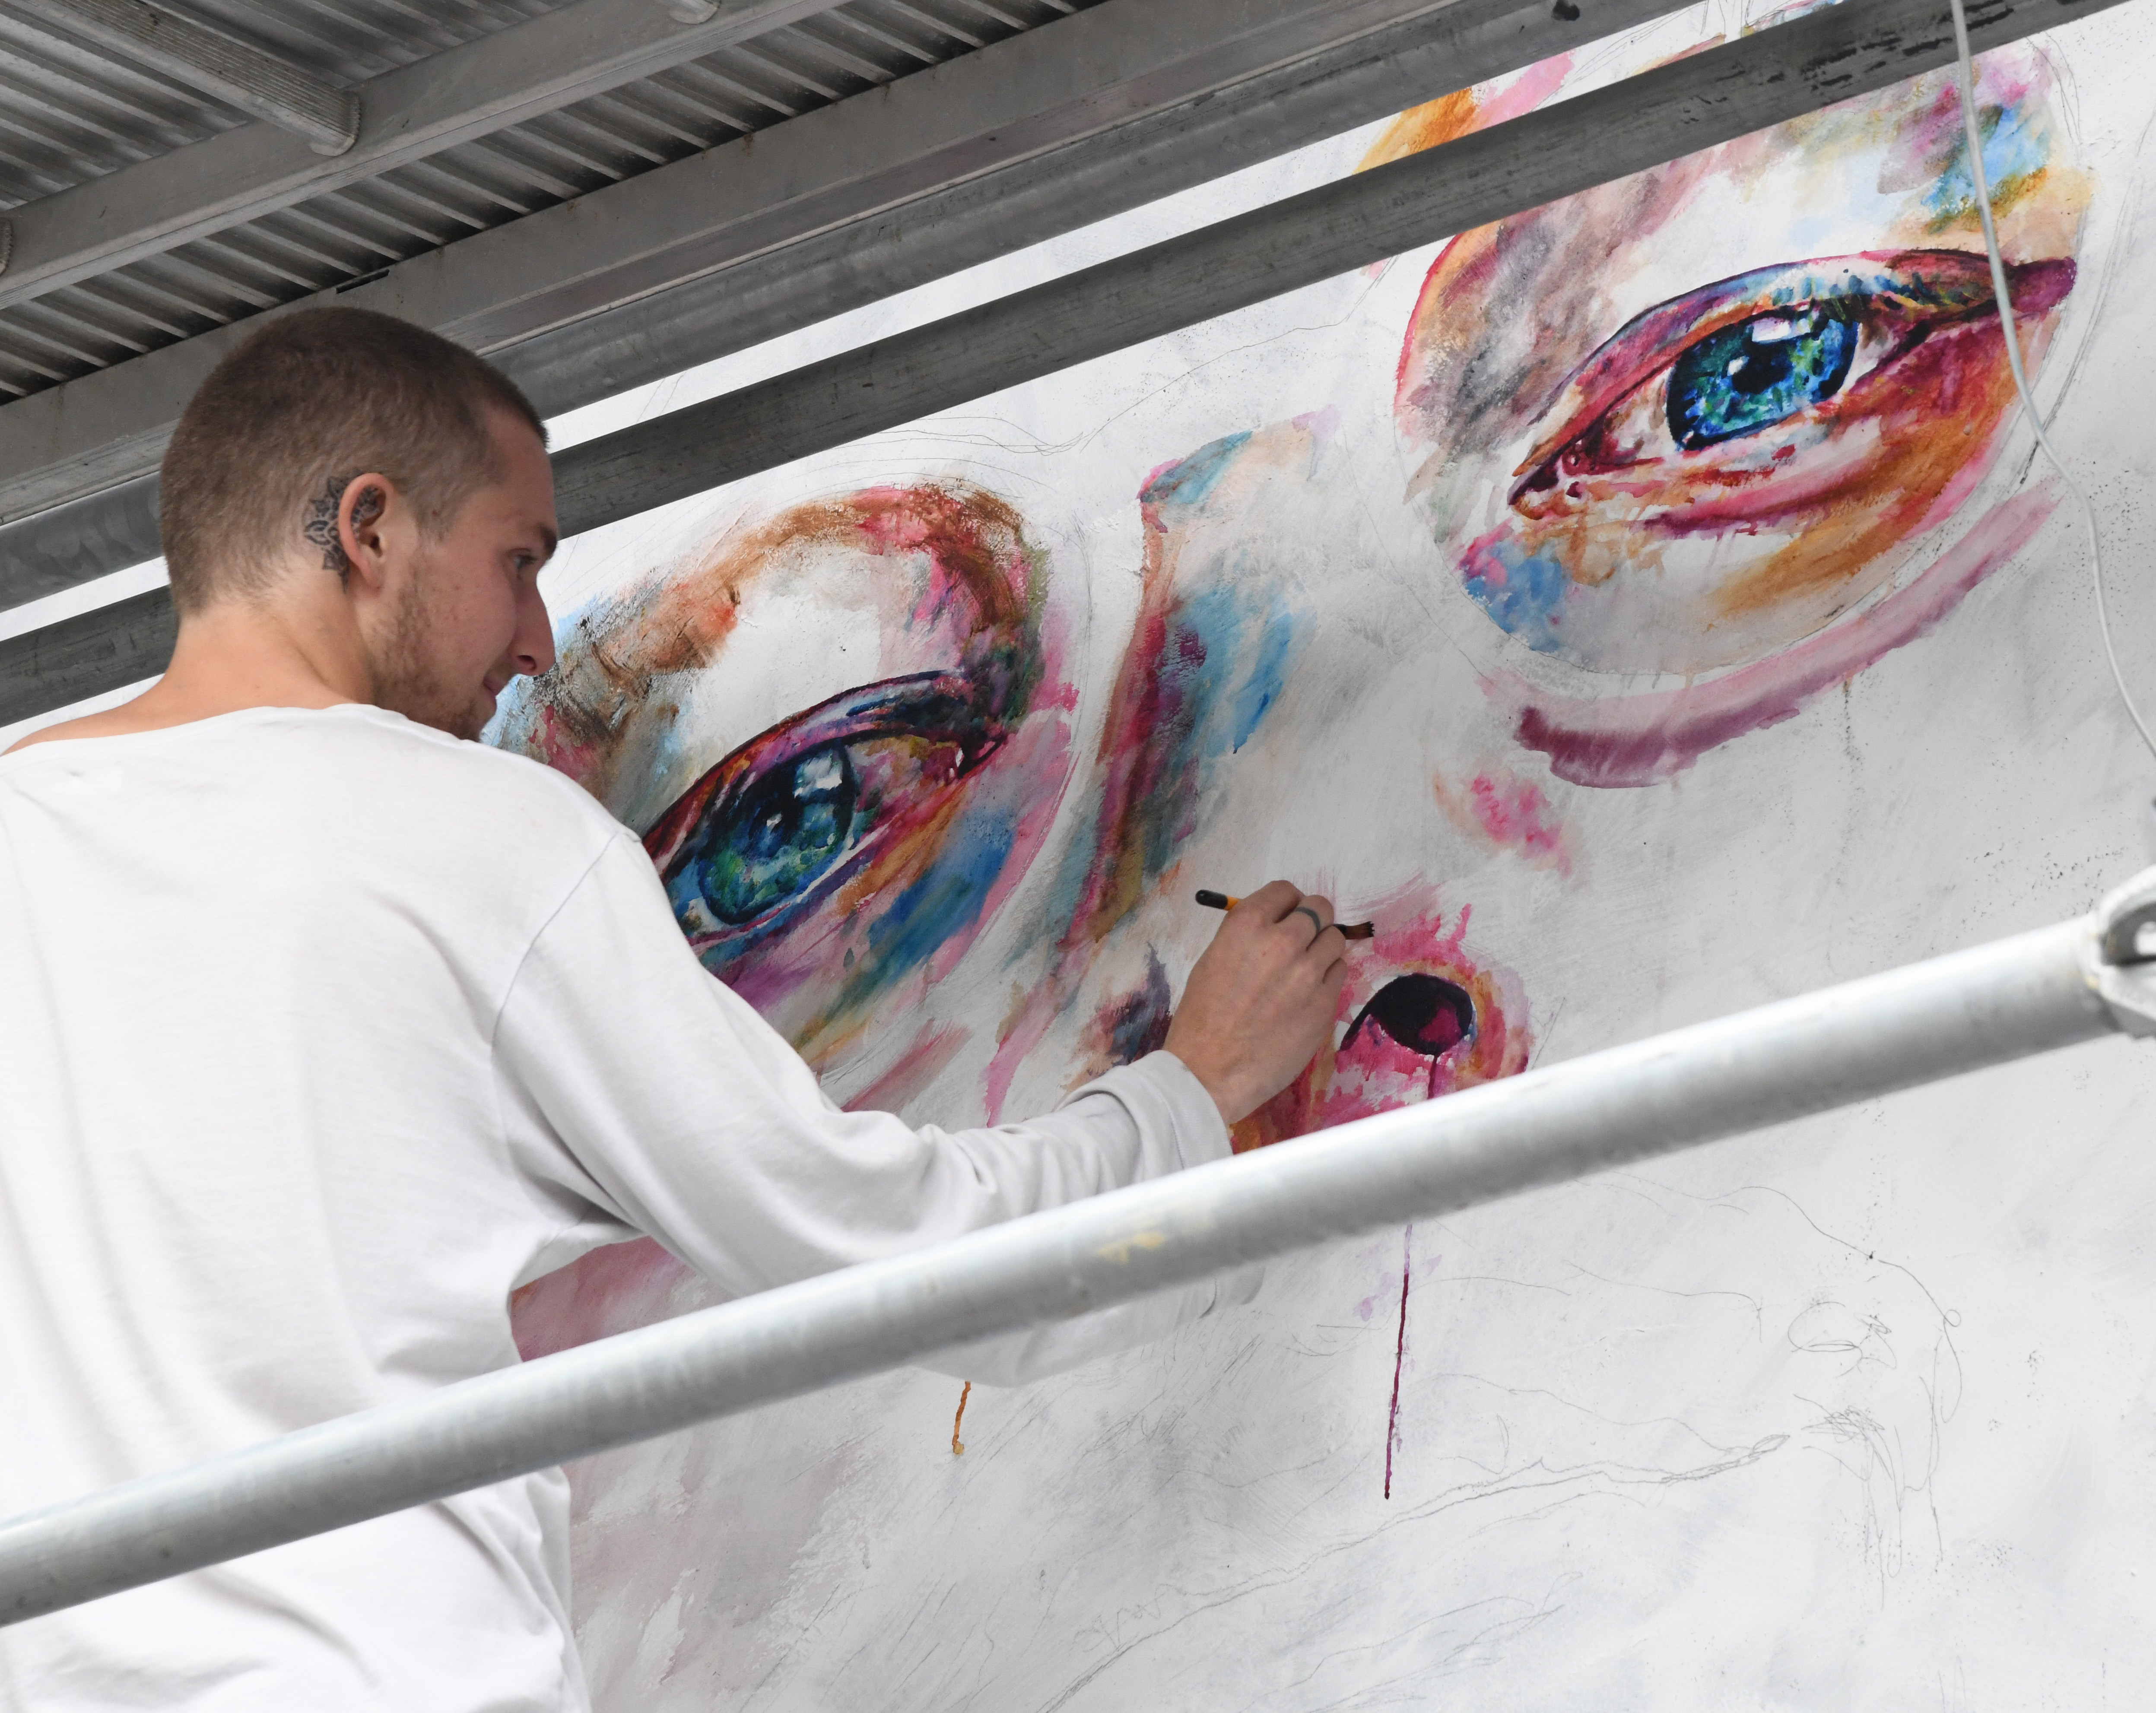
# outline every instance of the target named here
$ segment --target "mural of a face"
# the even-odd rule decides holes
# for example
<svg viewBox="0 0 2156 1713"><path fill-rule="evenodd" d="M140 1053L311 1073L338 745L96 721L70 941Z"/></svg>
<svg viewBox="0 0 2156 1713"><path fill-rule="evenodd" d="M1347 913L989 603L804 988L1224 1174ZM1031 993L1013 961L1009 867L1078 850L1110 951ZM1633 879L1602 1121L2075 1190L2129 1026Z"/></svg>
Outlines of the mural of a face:
<svg viewBox="0 0 2156 1713"><path fill-rule="evenodd" d="M1590 784L1637 784L1685 767L1705 748L1768 722L1933 623L1979 578L2024 546L2046 509L2042 496L2005 501L1985 485L2017 406L1979 225L1954 79L1942 73L1724 146L1458 238L1432 267L1402 355L1396 407L1404 439L1425 454L1413 484L1455 588L1512 645L1489 649L1494 693L1560 776ZM2076 282L2076 254L2091 192L2054 106L2054 73L2025 49L1985 56L1978 91L1989 176L2025 350L2037 366ZM1477 122L1457 100L1406 116L1379 154L1414 146Z"/></svg>
<svg viewBox="0 0 2156 1713"><path fill-rule="evenodd" d="M570 772L644 838L696 954L778 1023L841 1097L948 1125L1015 1116L1160 1043L1173 995L1218 921L1190 898L1287 874L1372 921L1327 1048L1235 1136L1247 1148L1521 1071L1563 1028L1567 1051L1651 1026L1665 998L1640 943L1692 934L1671 962L1712 964L1730 926L1695 865L1677 898L1650 854L1697 776L1666 782L1919 638L2033 536L2051 501L2004 458L2013 414L1948 84L1929 78L1451 242L1367 344L1395 353L1305 416L1224 405L1201 433L1129 432L1142 454L1094 485L916 433L868 481L772 479L756 503L570 614L557 672L506 710L502 739ZM1947 1562L1940 1468L1989 1464L1962 1408L1970 1330L1890 1249L1738 1177L1707 1192L1632 1173L1276 1265L1255 1305L1052 1386L974 1396L962 1459L947 1445L957 1385L902 1376L610 1456L573 1472L581 1634L602 1707L1070 1705L1419 1705L1451 1672L1489 1671L1493 1705L1715 1705L1732 1682L1802 1681L1838 1705L1790 1625L1858 1647L1896 1582ZM2089 285L2078 269L2097 177L2076 158L2064 80L2033 50L1986 57L1987 155L2032 359L2058 347ZM519 1340L534 1354L708 1302L709 1291L651 1244L603 1251L520 1294ZM1403 116L1373 158L1498 121L1565 89L1566 64ZM1761 997L1732 977L1693 1013Z"/></svg>

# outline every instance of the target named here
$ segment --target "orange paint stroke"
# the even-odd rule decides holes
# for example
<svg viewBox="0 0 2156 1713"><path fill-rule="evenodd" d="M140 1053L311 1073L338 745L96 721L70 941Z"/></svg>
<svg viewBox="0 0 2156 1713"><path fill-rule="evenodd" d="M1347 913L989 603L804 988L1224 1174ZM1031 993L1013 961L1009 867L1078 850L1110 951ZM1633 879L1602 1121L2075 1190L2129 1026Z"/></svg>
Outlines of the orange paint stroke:
<svg viewBox="0 0 2156 1713"><path fill-rule="evenodd" d="M970 1394L971 1384L969 1381L964 1382L954 1421L951 1444L953 1456L962 1456L967 1449L959 1436L966 1405Z"/></svg>
<svg viewBox="0 0 2156 1713"><path fill-rule="evenodd" d="M1471 132L1515 119L1537 109L1559 90L1572 69L1573 57L1566 53L1531 66L1507 85L1489 84L1455 91L1403 112L1393 120L1358 163L1357 172L1366 171L1450 142Z"/></svg>

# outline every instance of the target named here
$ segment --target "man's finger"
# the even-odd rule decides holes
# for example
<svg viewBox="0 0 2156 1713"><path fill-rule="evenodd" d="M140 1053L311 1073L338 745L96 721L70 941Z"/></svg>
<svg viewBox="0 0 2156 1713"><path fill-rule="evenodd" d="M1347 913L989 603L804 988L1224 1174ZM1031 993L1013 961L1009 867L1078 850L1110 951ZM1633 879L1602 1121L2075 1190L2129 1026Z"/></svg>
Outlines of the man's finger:
<svg viewBox="0 0 2156 1713"><path fill-rule="evenodd" d="M1306 955L1318 955L1324 947L1328 956L1337 951L1345 943L1334 920L1335 912L1331 900L1318 895L1306 895L1295 910L1299 921L1309 925L1312 931L1305 950ZM1337 936L1328 941L1327 935Z"/></svg>
<svg viewBox="0 0 2156 1713"><path fill-rule="evenodd" d="M1239 908L1254 910L1265 921L1276 924L1289 917L1295 909L1305 901L1300 889L1284 880L1276 880L1267 884L1241 900Z"/></svg>
<svg viewBox="0 0 2156 1713"><path fill-rule="evenodd" d="M1302 955L1302 960L1313 972L1320 982L1328 979L1336 970L1346 970L1348 943L1337 925L1329 925L1325 931L1315 937Z"/></svg>

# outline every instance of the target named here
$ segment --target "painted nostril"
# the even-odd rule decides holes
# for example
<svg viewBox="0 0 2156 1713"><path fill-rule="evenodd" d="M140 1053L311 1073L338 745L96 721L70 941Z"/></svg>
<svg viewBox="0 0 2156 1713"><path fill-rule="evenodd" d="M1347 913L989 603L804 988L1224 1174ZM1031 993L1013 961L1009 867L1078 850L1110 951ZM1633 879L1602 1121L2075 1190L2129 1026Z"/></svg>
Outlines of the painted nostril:
<svg viewBox="0 0 2156 1713"><path fill-rule="evenodd" d="M1476 1018L1472 1000L1463 987L1440 977L1423 973L1394 977L1376 993L1356 1018L1341 1046L1342 1053L1352 1045L1367 1020L1398 1044L1431 1058L1437 1058L1475 1033Z"/></svg>

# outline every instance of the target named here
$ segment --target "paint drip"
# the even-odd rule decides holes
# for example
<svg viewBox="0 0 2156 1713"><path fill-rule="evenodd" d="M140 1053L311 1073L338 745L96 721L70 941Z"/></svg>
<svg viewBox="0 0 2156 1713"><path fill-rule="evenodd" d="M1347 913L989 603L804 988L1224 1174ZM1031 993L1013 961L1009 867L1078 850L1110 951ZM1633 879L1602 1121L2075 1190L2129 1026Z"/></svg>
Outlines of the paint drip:
<svg viewBox="0 0 2156 1713"><path fill-rule="evenodd" d="M1394 1454L1398 1444L1400 1382L1404 1362L1411 1266L1412 1224L1404 1231L1403 1269L1399 1326L1396 1341L1396 1357L1386 1442L1383 1497L1389 1500L1393 1480Z"/></svg>

